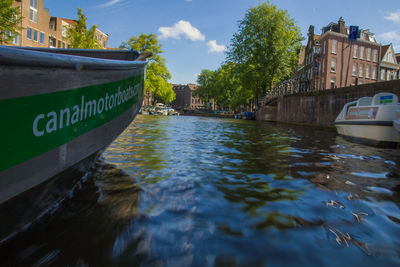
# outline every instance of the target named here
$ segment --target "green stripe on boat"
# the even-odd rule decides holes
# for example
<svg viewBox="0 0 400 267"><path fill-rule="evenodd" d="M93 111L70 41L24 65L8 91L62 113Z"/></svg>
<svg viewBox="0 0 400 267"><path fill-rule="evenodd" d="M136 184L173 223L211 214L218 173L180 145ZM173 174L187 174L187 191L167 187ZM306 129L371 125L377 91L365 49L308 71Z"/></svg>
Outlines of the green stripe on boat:
<svg viewBox="0 0 400 267"><path fill-rule="evenodd" d="M0 140L2 140L1 151L0 171L4 170L65 144L75 138L112 120L134 105L142 96L144 84L144 77L143 70L139 74L126 79L114 82L51 93L0 100L1 127Z"/></svg>

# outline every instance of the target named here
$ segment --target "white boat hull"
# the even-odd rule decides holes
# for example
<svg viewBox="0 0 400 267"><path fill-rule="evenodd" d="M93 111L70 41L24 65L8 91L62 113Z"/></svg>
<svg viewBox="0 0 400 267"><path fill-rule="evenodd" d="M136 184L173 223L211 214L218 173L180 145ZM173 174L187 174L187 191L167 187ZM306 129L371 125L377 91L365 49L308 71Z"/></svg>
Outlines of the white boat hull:
<svg viewBox="0 0 400 267"><path fill-rule="evenodd" d="M366 125L344 124L336 124L336 127L339 134L346 136L365 139L373 141L384 142L400 142L400 134L393 126L371 125Z"/></svg>

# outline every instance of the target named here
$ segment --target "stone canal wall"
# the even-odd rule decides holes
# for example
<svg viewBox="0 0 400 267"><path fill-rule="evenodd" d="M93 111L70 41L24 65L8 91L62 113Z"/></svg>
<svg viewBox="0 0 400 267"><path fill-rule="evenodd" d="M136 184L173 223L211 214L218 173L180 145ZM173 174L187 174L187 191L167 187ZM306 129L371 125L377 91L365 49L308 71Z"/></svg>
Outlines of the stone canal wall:
<svg viewBox="0 0 400 267"><path fill-rule="evenodd" d="M279 97L276 103L269 106L260 108L256 115L256 119L261 120L268 120L292 123L334 127L334 121L344 105L348 102L356 100L364 96L372 96L377 93L382 92L391 92L400 96L400 80L381 82L362 85L326 90L322 91L302 93L286 96Z"/></svg>

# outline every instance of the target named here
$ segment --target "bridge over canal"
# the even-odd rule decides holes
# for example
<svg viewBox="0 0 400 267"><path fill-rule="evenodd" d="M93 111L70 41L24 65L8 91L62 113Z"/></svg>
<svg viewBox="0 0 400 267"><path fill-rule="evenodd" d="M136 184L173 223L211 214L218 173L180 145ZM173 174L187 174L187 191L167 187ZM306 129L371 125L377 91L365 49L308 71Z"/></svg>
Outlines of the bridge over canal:
<svg viewBox="0 0 400 267"><path fill-rule="evenodd" d="M396 94L400 97L400 80L389 81L339 88L315 91L307 92L302 92L297 87L292 85L290 81L279 85L272 90L264 97L260 103L260 107L256 113L256 119L260 120L275 121L308 125L334 127L334 121L344 105L348 102L356 100L364 96L372 96L377 93L382 92L390 92Z"/></svg>

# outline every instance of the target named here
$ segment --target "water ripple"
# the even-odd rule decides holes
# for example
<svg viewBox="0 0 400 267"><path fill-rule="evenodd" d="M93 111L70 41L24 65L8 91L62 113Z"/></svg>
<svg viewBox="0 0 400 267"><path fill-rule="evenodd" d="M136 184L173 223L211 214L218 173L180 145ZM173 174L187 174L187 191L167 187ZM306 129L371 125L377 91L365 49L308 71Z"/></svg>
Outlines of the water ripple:
<svg viewBox="0 0 400 267"><path fill-rule="evenodd" d="M1 259L0 265L32 265L36 263L66 266L88 265L97 266L205 266L224 265L263 266L268 265L289 266L314 265L323 266L346 265L396 266L400 264L400 174L400 154L398 150L374 148L347 142L332 132L312 128L251 121L194 117L139 116L135 121L103 154L104 160L97 163L94 173L58 213L31 231L0 247L10 257Z"/></svg>

